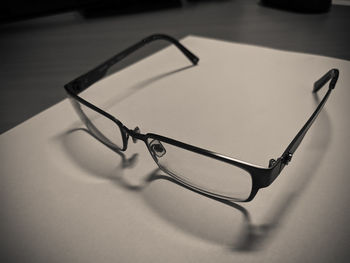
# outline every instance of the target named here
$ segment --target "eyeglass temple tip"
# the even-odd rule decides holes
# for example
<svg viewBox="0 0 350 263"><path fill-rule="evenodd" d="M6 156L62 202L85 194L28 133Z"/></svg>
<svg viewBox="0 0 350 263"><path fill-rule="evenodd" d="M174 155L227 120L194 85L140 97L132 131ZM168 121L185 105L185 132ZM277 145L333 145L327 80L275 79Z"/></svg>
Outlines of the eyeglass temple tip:
<svg viewBox="0 0 350 263"><path fill-rule="evenodd" d="M334 68L330 70L325 74L318 80L314 83L313 93L315 93L319 90L330 80L329 89L334 89L339 75L339 70Z"/></svg>

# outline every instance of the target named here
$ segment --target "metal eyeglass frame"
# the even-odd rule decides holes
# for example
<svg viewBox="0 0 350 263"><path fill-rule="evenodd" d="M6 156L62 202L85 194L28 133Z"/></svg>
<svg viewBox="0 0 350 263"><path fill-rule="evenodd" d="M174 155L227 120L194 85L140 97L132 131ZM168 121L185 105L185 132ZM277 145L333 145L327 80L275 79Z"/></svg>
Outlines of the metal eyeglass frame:
<svg viewBox="0 0 350 263"><path fill-rule="evenodd" d="M294 153L300 144L305 135L319 114L335 86L339 75L339 69L331 69L318 80L314 83L313 94L319 90L330 80L328 90L316 109L279 158L270 160L267 168L255 165L235 159L226 156L215 152L204 149L153 133L142 134L137 126L135 129L130 129L124 125L116 118L77 95L105 76L109 68L130 54L147 44L156 40L165 40L175 45L190 61L193 65L197 65L199 58L190 51L175 39L167 35L161 34L155 34L147 37L104 62L88 72L71 81L64 86L67 92L69 97L83 104L98 113L103 115L115 123L119 128L122 135L123 143L123 148L118 150L126 151L129 137L132 137L133 141L141 140L145 143L153 158L149 144L147 142L148 139L158 140L187 150L193 152L233 165L245 170L250 174L252 181L252 188L249 197L245 200L238 200L234 198L225 196L208 191L195 186L188 182L184 181L163 169L154 158L159 168L177 180L196 191L218 198L226 200L246 202L251 201L255 196L259 189L267 187L275 180L284 168L291 160Z"/></svg>

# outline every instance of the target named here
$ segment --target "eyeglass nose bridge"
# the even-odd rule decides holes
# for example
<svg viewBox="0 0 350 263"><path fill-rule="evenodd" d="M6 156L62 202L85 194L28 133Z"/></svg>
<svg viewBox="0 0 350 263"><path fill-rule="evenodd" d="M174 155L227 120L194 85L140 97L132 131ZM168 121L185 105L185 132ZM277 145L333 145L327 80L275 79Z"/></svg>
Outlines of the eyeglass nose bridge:
<svg viewBox="0 0 350 263"><path fill-rule="evenodd" d="M128 140L129 136L131 136L134 143L135 143L139 140L140 140L144 141L147 145L151 154L154 158L158 158L162 157L166 154L166 150L159 140L153 139L149 144L147 141L147 136L141 133L140 129L137 125L133 130L131 130L124 126L125 129L127 133L127 137L126 140Z"/></svg>
<svg viewBox="0 0 350 263"><path fill-rule="evenodd" d="M129 137L131 137L133 142L134 143L135 143L139 140L146 142L147 136L141 133L140 129L137 125L134 129L129 129L125 126L123 126L124 130L126 134L126 144L128 141Z"/></svg>
<svg viewBox="0 0 350 263"><path fill-rule="evenodd" d="M137 126L136 126L133 131L134 134L140 134L141 132L139 127ZM134 144L135 143L138 141L138 138L135 136L132 136L132 140Z"/></svg>

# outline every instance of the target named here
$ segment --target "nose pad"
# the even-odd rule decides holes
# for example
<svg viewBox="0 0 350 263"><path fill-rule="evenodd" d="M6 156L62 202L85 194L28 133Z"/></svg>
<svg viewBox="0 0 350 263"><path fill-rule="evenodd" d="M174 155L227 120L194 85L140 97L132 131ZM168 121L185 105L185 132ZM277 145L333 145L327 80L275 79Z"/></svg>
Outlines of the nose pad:
<svg viewBox="0 0 350 263"><path fill-rule="evenodd" d="M135 127L133 131L134 131L134 132L139 134L140 132L140 130L138 126L136 127ZM136 143L138 139L134 137L132 137L133 143Z"/></svg>
<svg viewBox="0 0 350 263"><path fill-rule="evenodd" d="M150 147L151 153L156 156L159 157L161 157L165 155L166 153L166 151L162 144L157 140L152 140L149 147Z"/></svg>

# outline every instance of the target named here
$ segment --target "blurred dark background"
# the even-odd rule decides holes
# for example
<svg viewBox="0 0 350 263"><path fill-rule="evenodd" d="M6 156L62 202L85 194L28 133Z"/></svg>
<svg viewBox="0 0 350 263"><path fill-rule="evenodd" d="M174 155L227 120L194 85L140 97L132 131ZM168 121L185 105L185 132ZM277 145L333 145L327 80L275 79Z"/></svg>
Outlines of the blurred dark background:
<svg viewBox="0 0 350 263"><path fill-rule="evenodd" d="M2 2L0 9L0 22L8 22L31 18L52 14L80 10L82 13L94 16L98 15L130 13L142 12L152 10L158 10L163 8L178 7L192 2L204 2L204 0L189 0L185 1L177 0L169 0L165 1L159 0L76 0L72 1L64 0L56 0L52 1L38 0L27 1L23 0L15 0L11 1L7 0ZM303 12L324 12L328 11L331 5L331 0L261 0L262 4L267 6Z"/></svg>
<svg viewBox="0 0 350 263"><path fill-rule="evenodd" d="M116 0L98 1L94 0L54 1L42 1L6 0L0 4L0 75L1 84L0 93L0 134L8 130L65 98L64 84L144 37L153 33L164 33L180 38L191 34L274 48L329 56L349 60L350 56L349 26L350 22L350 1L314 0L211 0L170 0L166 1L156 0L132 0L128 1ZM165 43L155 43L133 55L114 69L120 69L154 52L165 45Z"/></svg>
<svg viewBox="0 0 350 263"><path fill-rule="evenodd" d="M52 1L38 0L27 1L23 0L18 0L10 1L6 0L0 8L0 20L3 22L8 22L15 21L42 16L72 11L79 11L85 14L94 16L111 15L142 12L153 10L158 10L164 8L179 7L182 3L178 0L169 0L165 1L159 0L150 0L146 1L138 0L75 0L71 1L65 0L56 0Z"/></svg>

